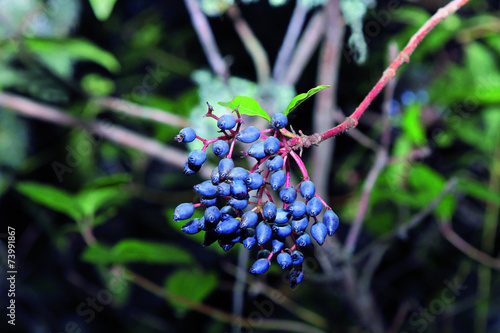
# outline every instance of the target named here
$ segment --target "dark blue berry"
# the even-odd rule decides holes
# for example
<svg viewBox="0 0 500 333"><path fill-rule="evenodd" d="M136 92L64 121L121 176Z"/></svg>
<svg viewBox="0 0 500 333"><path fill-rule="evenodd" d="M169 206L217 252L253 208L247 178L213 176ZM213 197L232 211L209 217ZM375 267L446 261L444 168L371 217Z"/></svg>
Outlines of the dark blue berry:
<svg viewBox="0 0 500 333"><path fill-rule="evenodd" d="M291 255L285 252L282 252L277 255L277 262L279 266L283 269L284 269L292 265L292 260Z"/></svg>
<svg viewBox="0 0 500 333"><path fill-rule="evenodd" d="M229 173L234 167L234 162L232 159L228 158L223 158L225 159L220 160L218 166L220 181L225 180Z"/></svg>
<svg viewBox="0 0 500 333"><path fill-rule="evenodd" d="M215 197L217 192L217 186L213 185L211 181L209 180L208 180L194 186L193 187L196 192L205 197Z"/></svg>
<svg viewBox="0 0 500 333"><path fill-rule="evenodd" d="M207 230L205 233L203 245L205 247L210 245L214 243L218 239L219 235L214 229L210 229L212 230Z"/></svg>
<svg viewBox="0 0 500 333"><path fill-rule="evenodd" d="M188 156L188 162L190 166L201 166L206 160L206 155L205 151L197 149L197 150L192 151Z"/></svg>
<svg viewBox="0 0 500 333"><path fill-rule="evenodd" d="M240 228L255 228L258 222L258 214L253 211L248 211L244 213L241 218Z"/></svg>
<svg viewBox="0 0 500 333"><path fill-rule="evenodd" d="M184 232L188 234L195 234L199 232L200 231L199 224L199 219L193 219L186 223L181 229Z"/></svg>
<svg viewBox="0 0 500 333"><path fill-rule="evenodd" d="M292 228L294 232L300 232L306 230L309 221L309 217L306 216L300 219L293 219L291 223Z"/></svg>
<svg viewBox="0 0 500 333"><path fill-rule="evenodd" d="M303 181L300 186L300 190L301 196L307 200L308 200L314 197L315 193L315 186L313 182L309 180L305 180L307 181Z"/></svg>
<svg viewBox="0 0 500 333"><path fill-rule="evenodd" d="M227 179L231 181L235 181L238 180L243 181L248 177L249 173L247 170L241 167L234 167L229 173L227 177Z"/></svg>
<svg viewBox="0 0 500 333"><path fill-rule="evenodd" d="M242 199L230 198L227 202L227 204L235 208L236 209L242 210L246 208L248 205L248 200L246 199Z"/></svg>
<svg viewBox="0 0 500 333"><path fill-rule="evenodd" d="M218 241L221 248L226 252L231 249L234 245L234 244L222 242L219 238L219 241Z"/></svg>
<svg viewBox="0 0 500 333"><path fill-rule="evenodd" d="M272 230L277 236L282 237L287 237L291 235L292 229L290 225L286 224L284 225L274 225L272 229Z"/></svg>
<svg viewBox="0 0 500 333"><path fill-rule="evenodd" d="M200 200L200 202L204 205L208 207L217 205L218 201L218 198L216 197L212 198L208 197L201 197Z"/></svg>
<svg viewBox="0 0 500 333"><path fill-rule="evenodd" d="M282 208L278 208L277 211L276 216L274 222L278 224L284 224L288 222L291 214L287 211Z"/></svg>
<svg viewBox="0 0 500 333"><path fill-rule="evenodd" d="M251 143L255 141L259 138L261 134L260 130L255 127L251 126L238 133L235 138L240 141L246 143Z"/></svg>
<svg viewBox="0 0 500 333"><path fill-rule="evenodd" d="M209 207L205 210L204 215L205 220L210 223L214 223L218 221L221 218L221 214L219 209L215 206L210 206L212 207Z"/></svg>
<svg viewBox="0 0 500 333"><path fill-rule="evenodd" d="M275 171L281 169L283 166L284 161L281 155L277 155L271 158L266 161L266 166L270 172Z"/></svg>
<svg viewBox="0 0 500 333"><path fill-rule="evenodd" d="M316 241L320 246L324 243L327 233L327 228L325 224L321 222L317 222L312 225L310 231L311 235Z"/></svg>
<svg viewBox="0 0 500 333"><path fill-rule="evenodd" d="M275 137L268 137L264 142L264 151L266 155L273 155L277 153L280 148L280 141Z"/></svg>
<svg viewBox="0 0 500 333"><path fill-rule="evenodd" d="M229 151L229 146L227 142L223 140L219 140L215 142L214 142L212 146L212 149L214 153L217 157L224 157Z"/></svg>
<svg viewBox="0 0 500 333"><path fill-rule="evenodd" d="M327 209L323 217L323 223L326 225L327 229L327 233L330 237L331 236L335 233L339 225L339 219L337 215L331 209Z"/></svg>
<svg viewBox="0 0 500 333"><path fill-rule="evenodd" d="M272 202L267 202L263 207L263 215L266 220L266 221L271 222L276 218L277 210L276 205Z"/></svg>
<svg viewBox="0 0 500 333"><path fill-rule="evenodd" d="M234 207L229 206L225 206L220 209L221 217L222 220L226 220L233 217L233 218L237 216L237 212Z"/></svg>
<svg viewBox="0 0 500 333"><path fill-rule="evenodd" d="M173 220L175 221L184 220L190 218L194 213L194 205L191 203L182 203L175 208L173 216Z"/></svg>
<svg viewBox="0 0 500 333"><path fill-rule="evenodd" d="M220 182L220 177L218 169L218 167L217 167L213 169L211 175L211 181L213 185L218 185Z"/></svg>
<svg viewBox="0 0 500 333"><path fill-rule="evenodd" d="M179 133L174 139L179 142L184 142L188 143L191 142L195 140L196 136L195 130L189 127L181 129Z"/></svg>
<svg viewBox="0 0 500 333"><path fill-rule="evenodd" d="M304 271L302 270L296 270L295 268L290 271L290 287L293 289L299 284L303 281L304 275Z"/></svg>
<svg viewBox="0 0 500 333"><path fill-rule="evenodd" d="M248 148L247 154L257 159L260 159L265 157L266 155L264 151L264 143L262 142L257 142L253 144L252 145L249 149Z"/></svg>
<svg viewBox="0 0 500 333"><path fill-rule="evenodd" d="M276 113L278 114L274 114L271 119L271 126L276 129L280 129L285 127L287 125L288 121L287 117L282 113Z"/></svg>
<svg viewBox="0 0 500 333"><path fill-rule="evenodd" d="M306 208L307 212L307 215L311 217L319 215L321 213L323 206L323 205L320 199L316 197L314 197L308 201L307 204Z"/></svg>
<svg viewBox="0 0 500 333"><path fill-rule="evenodd" d="M270 255L271 254L270 251L266 249L261 249L263 250L258 251L257 255L257 259L265 258L267 259Z"/></svg>
<svg viewBox="0 0 500 333"><path fill-rule="evenodd" d="M231 195L230 184L228 183L220 183L217 187L217 195L220 196L229 196Z"/></svg>
<svg viewBox="0 0 500 333"><path fill-rule="evenodd" d="M184 168L183 173L186 175L192 175L196 173L200 170L201 166L190 165L188 161L186 161L184 165Z"/></svg>
<svg viewBox="0 0 500 333"><path fill-rule="evenodd" d="M234 198L239 199L245 199L247 196L248 192L247 187L243 182L242 180L236 180L232 182L230 186L231 190L231 194Z"/></svg>
<svg viewBox="0 0 500 333"><path fill-rule="evenodd" d="M215 229L216 232L223 234L230 234L236 231L239 227L239 225L240 221L234 218L229 218L218 223Z"/></svg>
<svg viewBox="0 0 500 333"><path fill-rule="evenodd" d="M277 171L271 175L270 180L270 184L273 190L277 190L285 184L286 180L286 174L283 170L279 170Z"/></svg>
<svg viewBox="0 0 500 333"><path fill-rule="evenodd" d="M295 189L291 187L286 187L282 189L279 194L280 195L280 199L285 203L289 204L295 201L297 197L297 193Z"/></svg>
<svg viewBox="0 0 500 333"><path fill-rule="evenodd" d="M309 235L306 233L304 233L296 239L296 242L298 246L303 247L309 246L311 244L311 240Z"/></svg>
<svg viewBox="0 0 500 333"><path fill-rule="evenodd" d="M293 218L295 219L299 219L303 217L306 213L306 205L304 202L300 201L294 201L293 203L288 206L287 205L287 210L291 213Z"/></svg>
<svg viewBox="0 0 500 333"><path fill-rule="evenodd" d="M284 240L281 238L273 238L272 241L272 250L274 253L278 253L283 248L284 244Z"/></svg>
<svg viewBox="0 0 500 333"><path fill-rule="evenodd" d="M303 256L302 252L298 251L293 251L291 255L292 263L294 266L298 266L302 264L304 260L304 256Z"/></svg>
<svg viewBox="0 0 500 333"><path fill-rule="evenodd" d="M271 227L264 222L260 222L257 226L256 231L256 236L258 244L261 245L265 243L270 239L272 235L272 231Z"/></svg>
<svg viewBox="0 0 500 333"><path fill-rule="evenodd" d="M249 271L250 273L255 274L262 274L266 272L269 268L270 267L270 263L267 259L263 258L259 259L252 265L252 266Z"/></svg>
<svg viewBox="0 0 500 333"><path fill-rule="evenodd" d="M217 126L222 130L228 130L233 128L236 124L236 119L231 115L223 115L218 119Z"/></svg>
<svg viewBox="0 0 500 333"><path fill-rule="evenodd" d="M245 183L249 188L254 190L259 188L263 185L264 181L263 176L257 173L252 173L247 176L244 181Z"/></svg>

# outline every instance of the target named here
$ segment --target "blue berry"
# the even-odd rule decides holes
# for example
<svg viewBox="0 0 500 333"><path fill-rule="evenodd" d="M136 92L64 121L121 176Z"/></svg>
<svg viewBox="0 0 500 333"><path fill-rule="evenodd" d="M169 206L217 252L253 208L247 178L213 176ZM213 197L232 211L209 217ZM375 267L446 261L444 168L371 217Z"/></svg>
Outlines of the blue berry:
<svg viewBox="0 0 500 333"><path fill-rule="evenodd" d="M278 114L274 114L271 119L271 126L276 129L280 129L285 127L287 125L288 121L287 117L282 113L276 113Z"/></svg>
<svg viewBox="0 0 500 333"><path fill-rule="evenodd" d="M205 218L203 217L198 219L198 226L199 230L203 230L206 231L207 229L207 225L210 229L211 227L211 225L207 223L206 222Z"/></svg>
<svg viewBox="0 0 500 333"><path fill-rule="evenodd" d="M220 183L217 187L217 195L220 196L229 196L231 195L230 184L228 183Z"/></svg>
<svg viewBox="0 0 500 333"><path fill-rule="evenodd" d="M268 170L272 172L280 169L283 167L283 163L284 163L283 159L281 155L277 155L271 158L266 161L266 166L268 169Z"/></svg>
<svg viewBox="0 0 500 333"><path fill-rule="evenodd" d="M223 140L219 140L215 142L214 142L212 146L212 149L214 153L217 157L224 157L229 151L229 146L227 142Z"/></svg>
<svg viewBox="0 0 500 333"><path fill-rule="evenodd" d="M277 190L285 184L286 180L286 174L283 170L279 170L277 171L271 175L270 180L270 184L273 190Z"/></svg>
<svg viewBox="0 0 500 333"><path fill-rule="evenodd" d="M287 237L291 235L292 229L290 225L288 224L284 224L286 225L274 225L272 229L272 230L277 236L282 237Z"/></svg>
<svg viewBox="0 0 500 333"><path fill-rule="evenodd" d="M273 155L277 153L280 148L280 141L275 137L268 137L264 142L264 151L266 155Z"/></svg>
<svg viewBox="0 0 500 333"><path fill-rule="evenodd" d="M307 210L307 215L311 217L319 215L321 213L323 206L323 205L320 199L316 197L314 197L308 201L307 204L306 208Z"/></svg>
<svg viewBox="0 0 500 333"><path fill-rule="evenodd" d="M235 245L230 243L226 243L222 242L219 238L219 241L218 241L221 248L226 252L232 248Z"/></svg>
<svg viewBox="0 0 500 333"><path fill-rule="evenodd" d="M195 234L199 232L200 231L199 224L199 219L193 219L186 223L181 229L184 232L188 234Z"/></svg>
<svg viewBox="0 0 500 333"><path fill-rule="evenodd" d="M304 199L309 200L314 197L315 193L315 186L313 182L309 180L305 180L307 181L303 181L300 186L300 191L301 195Z"/></svg>
<svg viewBox="0 0 500 333"><path fill-rule="evenodd" d="M321 222L317 222L312 225L310 231L311 235L316 241L320 246L324 243L327 233L327 228L325 224Z"/></svg>
<svg viewBox="0 0 500 333"><path fill-rule="evenodd" d="M204 217L207 222L212 223L218 222L221 216L220 210L215 206L211 206L206 209L204 213Z"/></svg>
<svg viewBox="0 0 500 333"><path fill-rule="evenodd" d="M326 226L328 235L331 236L334 234L337 229L339 225L339 219L337 215L331 209L327 209L323 217L323 222Z"/></svg>
<svg viewBox="0 0 500 333"><path fill-rule="evenodd" d="M256 232L256 236L258 244L261 245L265 243L269 240L271 239L272 234L272 230L270 226L266 223L265 222L261 222L257 225Z"/></svg>
<svg viewBox="0 0 500 333"><path fill-rule="evenodd" d="M173 216L173 220L175 221L184 220L190 218L194 213L194 205L191 203L182 203L175 208Z"/></svg>
<svg viewBox="0 0 500 333"><path fill-rule="evenodd" d="M218 119L217 126L222 130L228 130L233 128L236 124L236 119L231 115L223 115Z"/></svg>
<svg viewBox="0 0 500 333"><path fill-rule="evenodd" d="M265 249L263 249L259 251L258 250L257 259L265 258L267 259L270 255L271 254L269 250Z"/></svg>
<svg viewBox="0 0 500 333"><path fill-rule="evenodd" d="M246 177L244 181L247 186L251 189L254 190L259 188L263 185L264 181L263 176L257 173L251 173Z"/></svg>
<svg viewBox="0 0 500 333"><path fill-rule="evenodd" d="M234 218L229 218L218 223L215 229L216 232L223 234L230 234L238 230L240 221Z"/></svg>
<svg viewBox="0 0 500 333"><path fill-rule="evenodd" d="M220 209L221 217L222 220L226 220L230 218L233 218L237 216L237 211L231 206L225 206Z"/></svg>
<svg viewBox="0 0 500 333"><path fill-rule="evenodd" d="M245 199L247 196L248 192L247 187L243 182L242 180L236 180L231 183L230 187L232 196L237 199Z"/></svg>
<svg viewBox="0 0 500 333"><path fill-rule="evenodd" d="M287 211L282 208L278 208L277 211L276 216L274 222L278 224L284 224L288 222L291 214Z"/></svg>
<svg viewBox="0 0 500 333"><path fill-rule="evenodd" d="M249 174L249 172L245 169L241 167L234 167L229 173L227 177L228 180L233 181L239 180L244 181Z"/></svg>
<svg viewBox="0 0 500 333"><path fill-rule="evenodd" d="M247 143L251 143L255 141L260 138L261 133L260 130L255 127L251 126L238 133L235 137L236 139L242 142Z"/></svg>
<svg viewBox="0 0 500 333"><path fill-rule="evenodd" d="M251 145L247 152L248 155L258 159L264 158L266 155L264 151L264 143L262 142L257 142Z"/></svg>
<svg viewBox="0 0 500 333"><path fill-rule="evenodd" d="M203 245L205 247L210 245L214 243L218 239L219 235L214 229L213 229L205 231L205 235Z"/></svg>
<svg viewBox="0 0 500 333"><path fill-rule="evenodd" d="M220 181L225 180L229 173L234 167L234 162L232 159L228 158L223 158L225 159L220 160L218 166Z"/></svg>
<svg viewBox="0 0 500 333"><path fill-rule="evenodd" d="M299 232L303 231L307 228L309 220L309 217L306 216L300 219L293 219L291 223L292 228L294 232Z"/></svg>
<svg viewBox="0 0 500 333"><path fill-rule="evenodd" d="M217 192L217 186L213 185L211 181L209 180L208 180L193 186L194 190L201 195L205 197L215 197Z"/></svg>
<svg viewBox="0 0 500 333"><path fill-rule="evenodd" d="M284 269L292 265L292 260L291 255L285 252L282 252L277 255L277 262L279 266L283 269Z"/></svg>
<svg viewBox="0 0 500 333"><path fill-rule="evenodd" d="M282 189L279 194L280 195L280 199L285 203L289 204L295 201L297 197L297 193L295 189L291 187L286 187Z"/></svg>
<svg viewBox="0 0 500 333"><path fill-rule="evenodd" d="M183 173L186 175L192 175L196 173L200 170L201 166L191 165L190 166L188 161L186 161L184 165L184 168Z"/></svg>
<svg viewBox="0 0 500 333"><path fill-rule="evenodd" d="M218 167L217 167L213 169L211 175L211 181L213 185L218 185L220 182L220 177L218 169Z"/></svg>
<svg viewBox="0 0 500 333"><path fill-rule="evenodd" d="M304 202L300 201L294 201L293 203L288 206L287 205L287 210L291 213L293 218L295 219L299 219L303 217L306 213L306 205Z"/></svg>
<svg viewBox="0 0 500 333"><path fill-rule="evenodd" d="M278 253L282 249L284 245L284 241L283 238L273 238L272 241L272 250L274 253Z"/></svg>
<svg viewBox="0 0 500 333"><path fill-rule="evenodd" d="M258 222L258 214L253 211L248 211L244 213L241 218L240 228L255 228Z"/></svg>
<svg viewBox="0 0 500 333"><path fill-rule="evenodd" d="M302 252L295 250L297 251L293 251L291 255L292 263L294 266L298 266L302 264L304 260L304 256L303 256Z"/></svg>
<svg viewBox="0 0 500 333"><path fill-rule="evenodd" d="M255 233L254 229L248 228L245 231L245 235L242 242L243 245L247 250L252 248L256 243L256 240Z"/></svg>
<svg viewBox="0 0 500 333"><path fill-rule="evenodd" d="M263 207L263 215L266 220L266 221L270 222L274 221L276 217L277 211L276 205L272 202L267 202Z"/></svg>
<svg viewBox="0 0 500 333"><path fill-rule="evenodd" d="M266 272L269 268L270 266L270 262L265 258L260 258L262 259L258 259L252 266L249 271L250 273L255 274L262 274Z"/></svg>
<svg viewBox="0 0 500 333"><path fill-rule="evenodd" d="M215 206L218 202L218 198L216 197L212 198L206 197L201 197L200 200L200 202L204 205L208 207L213 206Z"/></svg>
<svg viewBox="0 0 500 333"><path fill-rule="evenodd" d="M296 239L296 242L298 246L303 247L309 246L311 244L311 240L309 235L306 233L304 233Z"/></svg>
<svg viewBox="0 0 500 333"><path fill-rule="evenodd" d="M201 166L206 160L206 155L205 151L197 149L197 150L192 151L188 156L188 162L190 166Z"/></svg>
<svg viewBox="0 0 500 333"><path fill-rule="evenodd" d="M180 143L180 142L184 142L188 143L194 141L196 137L196 135L195 130L189 127L181 129L179 133L174 139Z"/></svg>
<svg viewBox="0 0 500 333"><path fill-rule="evenodd" d="M242 199L230 198L227 202L227 204L235 208L236 209L242 210L246 208L248 205L248 200L246 199Z"/></svg>
<svg viewBox="0 0 500 333"><path fill-rule="evenodd" d="M295 268L290 271L290 287L293 289L299 284L303 281L304 275L304 271L302 270L296 270Z"/></svg>

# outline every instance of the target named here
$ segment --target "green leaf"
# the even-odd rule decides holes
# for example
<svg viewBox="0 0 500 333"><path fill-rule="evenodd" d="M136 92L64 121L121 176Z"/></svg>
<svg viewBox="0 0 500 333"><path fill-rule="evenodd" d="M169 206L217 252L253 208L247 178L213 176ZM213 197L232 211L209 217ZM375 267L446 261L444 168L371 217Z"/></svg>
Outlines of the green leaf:
<svg viewBox="0 0 500 333"><path fill-rule="evenodd" d="M306 93L302 93L298 95L292 99L284 113L286 115L287 115L294 109L304 102L306 100L321 90L325 88L331 87L328 85L321 85L311 89Z"/></svg>
<svg viewBox="0 0 500 333"><path fill-rule="evenodd" d="M165 282L165 288L167 292L172 294L177 295L195 302L201 302L214 290L218 283L218 279L215 273L211 272L204 272L197 270L178 270L170 275ZM181 315L185 314L188 307L181 302L176 301L174 296L168 299L170 304L177 310L177 314Z"/></svg>
<svg viewBox="0 0 500 333"><path fill-rule="evenodd" d="M218 104L229 108L233 110L237 108L240 114L245 114L251 116L259 116L265 119L270 122L271 119L267 112L261 108L257 101L252 98L245 96L235 96L233 100L229 102L219 102Z"/></svg>
<svg viewBox="0 0 500 333"><path fill-rule="evenodd" d="M21 182L16 185L16 189L21 193L29 197L33 201L43 205L54 210L65 214L76 221L81 219L84 216L76 203L72 195L64 191L51 186L34 182Z"/></svg>
<svg viewBox="0 0 500 333"><path fill-rule="evenodd" d="M463 178L459 180L458 189L475 198L493 204L500 205L500 194L496 192L491 189L486 185L478 181L468 178Z"/></svg>
<svg viewBox="0 0 500 333"><path fill-rule="evenodd" d="M89 0L90 4L95 15L100 21L104 21L108 19L110 15L117 0Z"/></svg>
<svg viewBox="0 0 500 333"><path fill-rule="evenodd" d="M117 72L120 68L120 64L116 58L110 53L102 49L91 42L83 39L62 39L58 40L40 39L25 39L24 42L26 46L30 51L39 55L46 59L53 59L53 61L57 61L59 59L64 59L92 61L101 65L112 72Z"/></svg>
<svg viewBox="0 0 500 333"><path fill-rule="evenodd" d="M124 264L133 262L138 263L163 264L190 264L194 262L193 257L183 249L174 245L133 239L125 239L116 244L110 249L107 247L97 244L88 247L82 254L82 260L96 264Z"/></svg>
<svg viewBox="0 0 500 333"><path fill-rule="evenodd" d="M421 111L422 109L420 104L414 103L407 107L403 114L402 124L403 130L409 139L415 144L419 146L422 146L426 144L426 134L421 119Z"/></svg>
<svg viewBox="0 0 500 333"><path fill-rule="evenodd" d="M81 83L82 87L87 94L94 96L105 96L109 95L113 93L115 89L115 85L114 81L104 77L97 74L88 74L82 78Z"/></svg>
<svg viewBox="0 0 500 333"><path fill-rule="evenodd" d="M112 202L114 203L126 200L128 197L127 193L119 186L113 187L106 187L95 189L89 189L81 191L76 197L77 202L83 211L85 215L93 215L97 210L103 206Z"/></svg>

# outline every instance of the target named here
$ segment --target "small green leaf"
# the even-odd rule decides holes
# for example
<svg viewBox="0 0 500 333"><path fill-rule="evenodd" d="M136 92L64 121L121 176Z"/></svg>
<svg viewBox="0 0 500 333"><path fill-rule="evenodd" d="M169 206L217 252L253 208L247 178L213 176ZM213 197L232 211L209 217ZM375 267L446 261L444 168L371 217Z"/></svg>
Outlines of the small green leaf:
<svg viewBox="0 0 500 333"><path fill-rule="evenodd" d="M422 123L421 118L421 111L422 109L420 104L415 103L408 106L404 112L402 122L403 131L412 142L418 146L422 146L426 144L426 136L425 129Z"/></svg>
<svg viewBox="0 0 500 333"><path fill-rule="evenodd" d="M251 116L259 116L265 119L270 122L271 119L267 112L261 108L257 101L252 98L245 96L235 96L233 100L229 102L219 102L218 104L229 108L233 110L237 108L240 114L245 114Z"/></svg>
<svg viewBox="0 0 500 333"><path fill-rule="evenodd" d="M181 248L173 245L162 243L153 242L131 239L124 239L110 249L99 244L95 244L87 248L82 255L82 260L96 264L122 264L134 262L157 264L189 264L194 262L193 257L187 252Z"/></svg>
<svg viewBox="0 0 500 333"><path fill-rule="evenodd" d="M328 85L321 85L311 89L306 93L302 93L298 95L292 99L284 113L286 115L287 115L306 100L321 90L325 88L331 87Z"/></svg>
<svg viewBox="0 0 500 333"><path fill-rule="evenodd" d="M65 214L76 221L81 219L83 216L82 212L71 194L57 188L47 185L34 182L21 182L16 185L16 189L21 193L29 197L33 201L43 205L54 210Z"/></svg>
<svg viewBox="0 0 500 333"><path fill-rule="evenodd" d="M195 302L201 302L214 290L218 283L218 279L214 272L204 272L197 270L178 270L170 275L165 282L165 288L167 292ZM175 301L175 296L168 299L169 301L177 311L177 315L181 315L185 314L188 307L181 302Z"/></svg>
<svg viewBox="0 0 500 333"><path fill-rule="evenodd" d="M110 15L117 0L89 0L90 4L95 15L100 21L104 21L108 19Z"/></svg>

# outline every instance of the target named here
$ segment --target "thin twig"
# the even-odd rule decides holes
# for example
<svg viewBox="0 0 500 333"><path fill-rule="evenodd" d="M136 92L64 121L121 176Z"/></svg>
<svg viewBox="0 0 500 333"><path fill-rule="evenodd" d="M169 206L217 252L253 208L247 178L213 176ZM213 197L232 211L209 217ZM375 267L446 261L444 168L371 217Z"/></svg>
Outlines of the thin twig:
<svg viewBox="0 0 500 333"><path fill-rule="evenodd" d="M135 149L144 153L163 162L180 168L184 168L184 162L187 158L187 154L181 150L167 146L159 142L133 132L127 129L111 124L109 121L103 120L92 122L86 122L78 118L67 114L62 111L50 106L35 102L26 98L6 93L0 93L0 105L15 112L22 115L60 125L73 127L82 128L96 135L109 140L123 146ZM214 167L206 166L199 171L203 177L210 177L210 170Z"/></svg>
<svg viewBox="0 0 500 333"><path fill-rule="evenodd" d="M365 98L350 116L343 122L337 126L320 134L311 135L305 138L293 138L289 140L289 145L297 149L303 146L307 148L312 145L336 136L345 131L357 126L360 118L371 103L385 86L394 76L403 63L408 62L412 53L424 37L439 23L455 12L470 0L453 0L447 5L436 12L412 37L404 49L400 52L398 56L384 72L382 76Z"/></svg>
<svg viewBox="0 0 500 333"><path fill-rule="evenodd" d="M228 67L220 53L207 18L200 8L197 0L184 0L185 3L190 15L191 20L199 39L205 54L214 72L226 82L229 78L230 74L229 73Z"/></svg>
<svg viewBox="0 0 500 333"><path fill-rule="evenodd" d="M353 128L347 132L347 136L348 135L353 139L363 146L370 149L374 151L378 151L380 149L380 145L368 136L356 128ZM340 122L344 121L346 117L342 110L338 109L334 111L335 121Z"/></svg>
<svg viewBox="0 0 500 333"><path fill-rule="evenodd" d="M237 6L233 5L227 9L227 14L233 22L235 29L243 43L245 48L251 57L255 67L259 84L264 84L268 82L271 74L270 65L266 51L258 39L253 32L246 20L241 16L241 12Z"/></svg>

